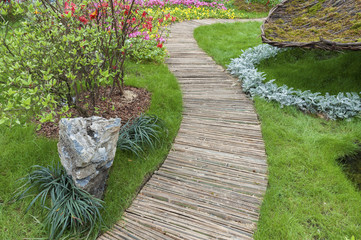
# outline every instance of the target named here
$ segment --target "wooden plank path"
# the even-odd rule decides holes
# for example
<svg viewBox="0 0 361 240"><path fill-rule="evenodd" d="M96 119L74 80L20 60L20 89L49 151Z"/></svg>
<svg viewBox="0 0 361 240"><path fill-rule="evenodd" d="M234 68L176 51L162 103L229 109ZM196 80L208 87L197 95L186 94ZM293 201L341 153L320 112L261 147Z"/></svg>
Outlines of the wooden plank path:
<svg viewBox="0 0 361 240"><path fill-rule="evenodd" d="M267 186L267 172L266 155L259 122L251 101L241 92L239 84L198 47L193 37L194 28L205 24L232 22L235 20L195 20L172 25L170 37L166 45L171 56L167 61L169 68L178 79L183 91L184 110L182 123L172 149L164 163L154 174L144 186L132 204L125 212L122 220L98 239L103 240L128 239L251 239L256 228L261 202Z"/></svg>

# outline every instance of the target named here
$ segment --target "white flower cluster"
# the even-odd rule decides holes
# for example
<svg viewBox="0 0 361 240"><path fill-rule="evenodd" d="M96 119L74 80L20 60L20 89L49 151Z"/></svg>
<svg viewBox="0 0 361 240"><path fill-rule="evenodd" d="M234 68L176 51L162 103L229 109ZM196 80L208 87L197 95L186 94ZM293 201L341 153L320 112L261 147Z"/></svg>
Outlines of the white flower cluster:
<svg viewBox="0 0 361 240"><path fill-rule="evenodd" d="M319 92L315 93L308 91L295 90L285 85L280 87L275 84L273 80L266 82L265 73L258 71L255 65L259 64L262 60L276 56L279 52L284 51L279 48L271 46L266 44L262 44L253 48L250 48L243 52L240 57L232 60L228 67L228 71L233 75L237 76L242 84L243 91L252 96L259 96L269 101L274 100L278 102L283 106L296 106L302 110L307 112L314 113L318 112L324 114L331 119L346 119L358 115L361 111L361 97L356 93L340 93L337 95L331 95L327 93L323 96Z"/></svg>

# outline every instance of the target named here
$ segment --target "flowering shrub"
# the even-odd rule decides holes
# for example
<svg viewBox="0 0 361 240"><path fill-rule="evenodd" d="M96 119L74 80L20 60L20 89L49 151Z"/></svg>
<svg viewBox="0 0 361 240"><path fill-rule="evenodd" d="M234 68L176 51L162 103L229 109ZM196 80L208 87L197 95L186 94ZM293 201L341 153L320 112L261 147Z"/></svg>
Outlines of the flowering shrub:
<svg viewBox="0 0 361 240"><path fill-rule="evenodd" d="M245 16L233 9L227 9L225 5L225 1L210 1L188 0L136 0L139 4L145 7L149 7L149 12L159 12L169 13L177 19L178 21L194 19L217 18L227 18L225 19L241 18Z"/></svg>
<svg viewBox="0 0 361 240"><path fill-rule="evenodd" d="M99 93L99 87L106 85L111 86L110 96L116 87L123 93L124 81L124 62L133 44L138 41L147 40L157 48L162 48L162 41L158 31L155 35L155 30L170 22L174 19L161 17L155 18L133 2L117 2L110 0L95 2L72 2L66 1L55 4L46 1L29 4L28 9L30 20L23 22L21 28L12 30L10 35L8 23L2 37L3 47L0 47L0 54L4 57L0 58L0 87L3 91L0 100L0 123L10 124L24 122L24 112L39 114L40 122L51 121L56 113L61 114L73 107L83 116L88 116L87 112L94 110L97 100L102 97ZM87 106L82 103L85 98L90 98L91 106ZM49 108L51 111L42 111Z"/></svg>
<svg viewBox="0 0 361 240"><path fill-rule="evenodd" d="M129 48L128 53L131 59L136 61L137 62L155 62L159 63L164 62L165 57L167 56L167 52L163 45L165 41L164 39L157 40L133 39L129 39L131 40L127 43L132 46L130 47Z"/></svg>
<svg viewBox="0 0 361 240"><path fill-rule="evenodd" d="M250 48L243 52L239 58L232 60L228 67L228 71L239 78L242 83L242 90L251 95L252 96L258 96L269 101L277 101L283 106L295 106L304 111L312 113L322 113L331 119L346 119L360 114L361 110L361 97L356 93L340 93L337 95L331 95L327 93L324 97L319 93L313 93L309 91L305 91L295 90L284 85L279 88L272 80L268 82L264 82L266 79L264 73L258 71L255 65L259 64L262 60L276 56L282 49L265 44L252 48Z"/></svg>
<svg viewBox="0 0 361 240"><path fill-rule="evenodd" d="M154 7L169 7L173 6L188 7L197 7L195 8L202 7L208 7L217 8L225 10L227 10L227 9L224 4L225 3L215 1L211 2L202 1L196 0L136 0L136 3L142 6L147 7L153 8Z"/></svg>
<svg viewBox="0 0 361 240"><path fill-rule="evenodd" d="M216 18L231 19L240 18L244 17L244 15L232 9L228 9L226 10L217 8L205 7L166 7L160 10L165 12L169 12L171 15L176 17L179 21L186 20L197 19Z"/></svg>

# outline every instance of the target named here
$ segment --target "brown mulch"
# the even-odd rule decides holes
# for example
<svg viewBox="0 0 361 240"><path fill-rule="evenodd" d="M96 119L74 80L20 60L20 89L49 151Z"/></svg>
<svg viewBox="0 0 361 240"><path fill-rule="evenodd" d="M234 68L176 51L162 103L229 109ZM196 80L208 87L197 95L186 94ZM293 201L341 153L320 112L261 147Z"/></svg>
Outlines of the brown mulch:
<svg viewBox="0 0 361 240"><path fill-rule="evenodd" d="M246 1L244 0L235 0L234 5L240 10L244 10L248 12L260 12L258 13L265 12L269 12L272 7L270 4L267 6L263 4L257 3L246 3Z"/></svg>
<svg viewBox="0 0 361 240"><path fill-rule="evenodd" d="M123 125L129 120L140 115L140 114L145 112L149 107L150 103L151 95L146 89L131 87L128 86L124 88L124 95L122 96L119 95L119 90L114 90L113 95L109 98L100 99L96 104L97 110L95 111L89 111L87 112L89 116L98 116L106 118L120 118ZM50 122L42 123L40 130L37 131L37 134L50 138L57 138L58 136L59 128L58 123L60 119L60 116L56 116L54 122ZM72 118L81 116L75 109L70 109L67 113L71 114ZM100 89L100 94L109 93L110 91L110 87L106 88L105 87ZM91 105L86 101L82 103L85 104ZM34 122L39 123L38 120ZM107 97L110 94L106 94ZM89 98L85 100L89 100Z"/></svg>

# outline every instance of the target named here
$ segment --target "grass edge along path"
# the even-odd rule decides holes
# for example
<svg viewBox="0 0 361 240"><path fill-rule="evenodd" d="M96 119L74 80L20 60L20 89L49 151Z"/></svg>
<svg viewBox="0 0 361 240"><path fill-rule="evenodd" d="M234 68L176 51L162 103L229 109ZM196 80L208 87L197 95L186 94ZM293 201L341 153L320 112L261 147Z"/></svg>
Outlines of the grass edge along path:
<svg viewBox="0 0 361 240"><path fill-rule="evenodd" d="M123 212L131 203L142 185L164 160L168 154L172 143L179 129L182 118L182 94L178 83L175 77L170 72L165 64L159 65L150 63L148 64L132 64L129 66L130 72L126 80L127 84L137 87L144 87L152 93L151 104L147 113L156 115L165 122L169 132L164 144L155 151L148 155L148 154L141 159L134 159L134 156L124 155L120 161L114 163L110 172L108 182L108 187L105 197L107 212L105 218L106 223L109 225L113 224L120 219Z"/></svg>
<svg viewBox="0 0 361 240"><path fill-rule="evenodd" d="M357 240L361 235L361 194L357 191L355 186L345 175L336 160L337 158L355 151L358 147L357 143L361 138L361 124L360 119L355 118L348 121L327 121L307 115L292 107L280 108L279 104L267 102L256 97L255 102L256 110L260 118L262 126L262 132L266 146L269 168L269 184L261 210L261 215L254 238L263 240L274 239L349 239L354 235ZM236 23L234 24L219 24L196 28L194 35L200 46L218 62L225 66L230 60L240 54L240 50L260 44L260 36L259 23Z"/></svg>
<svg viewBox="0 0 361 240"><path fill-rule="evenodd" d="M152 94L151 106L147 113L156 115L165 121L169 134L162 146L142 159L136 159L134 156L117 151L115 159L109 175L108 186L105 196L105 202L106 211L103 215L105 222L109 226L119 219L123 211L130 203L137 192L138 188L142 185L144 177L154 171L167 155L181 122L182 104L181 92L175 78L164 64L132 64L128 65L126 84L133 86L147 88ZM25 210L30 199L22 201L9 205L8 201L20 183L15 181L24 176L31 171L31 166L36 165L46 166L59 163L59 159L56 145L57 141L35 136L32 126L24 128L18 127L10 129L0 128L0 235L0 239L36 238L46 237L46 233L42 227L41 222L43 215L40 206L35 207L25 214Z"/></svg>

